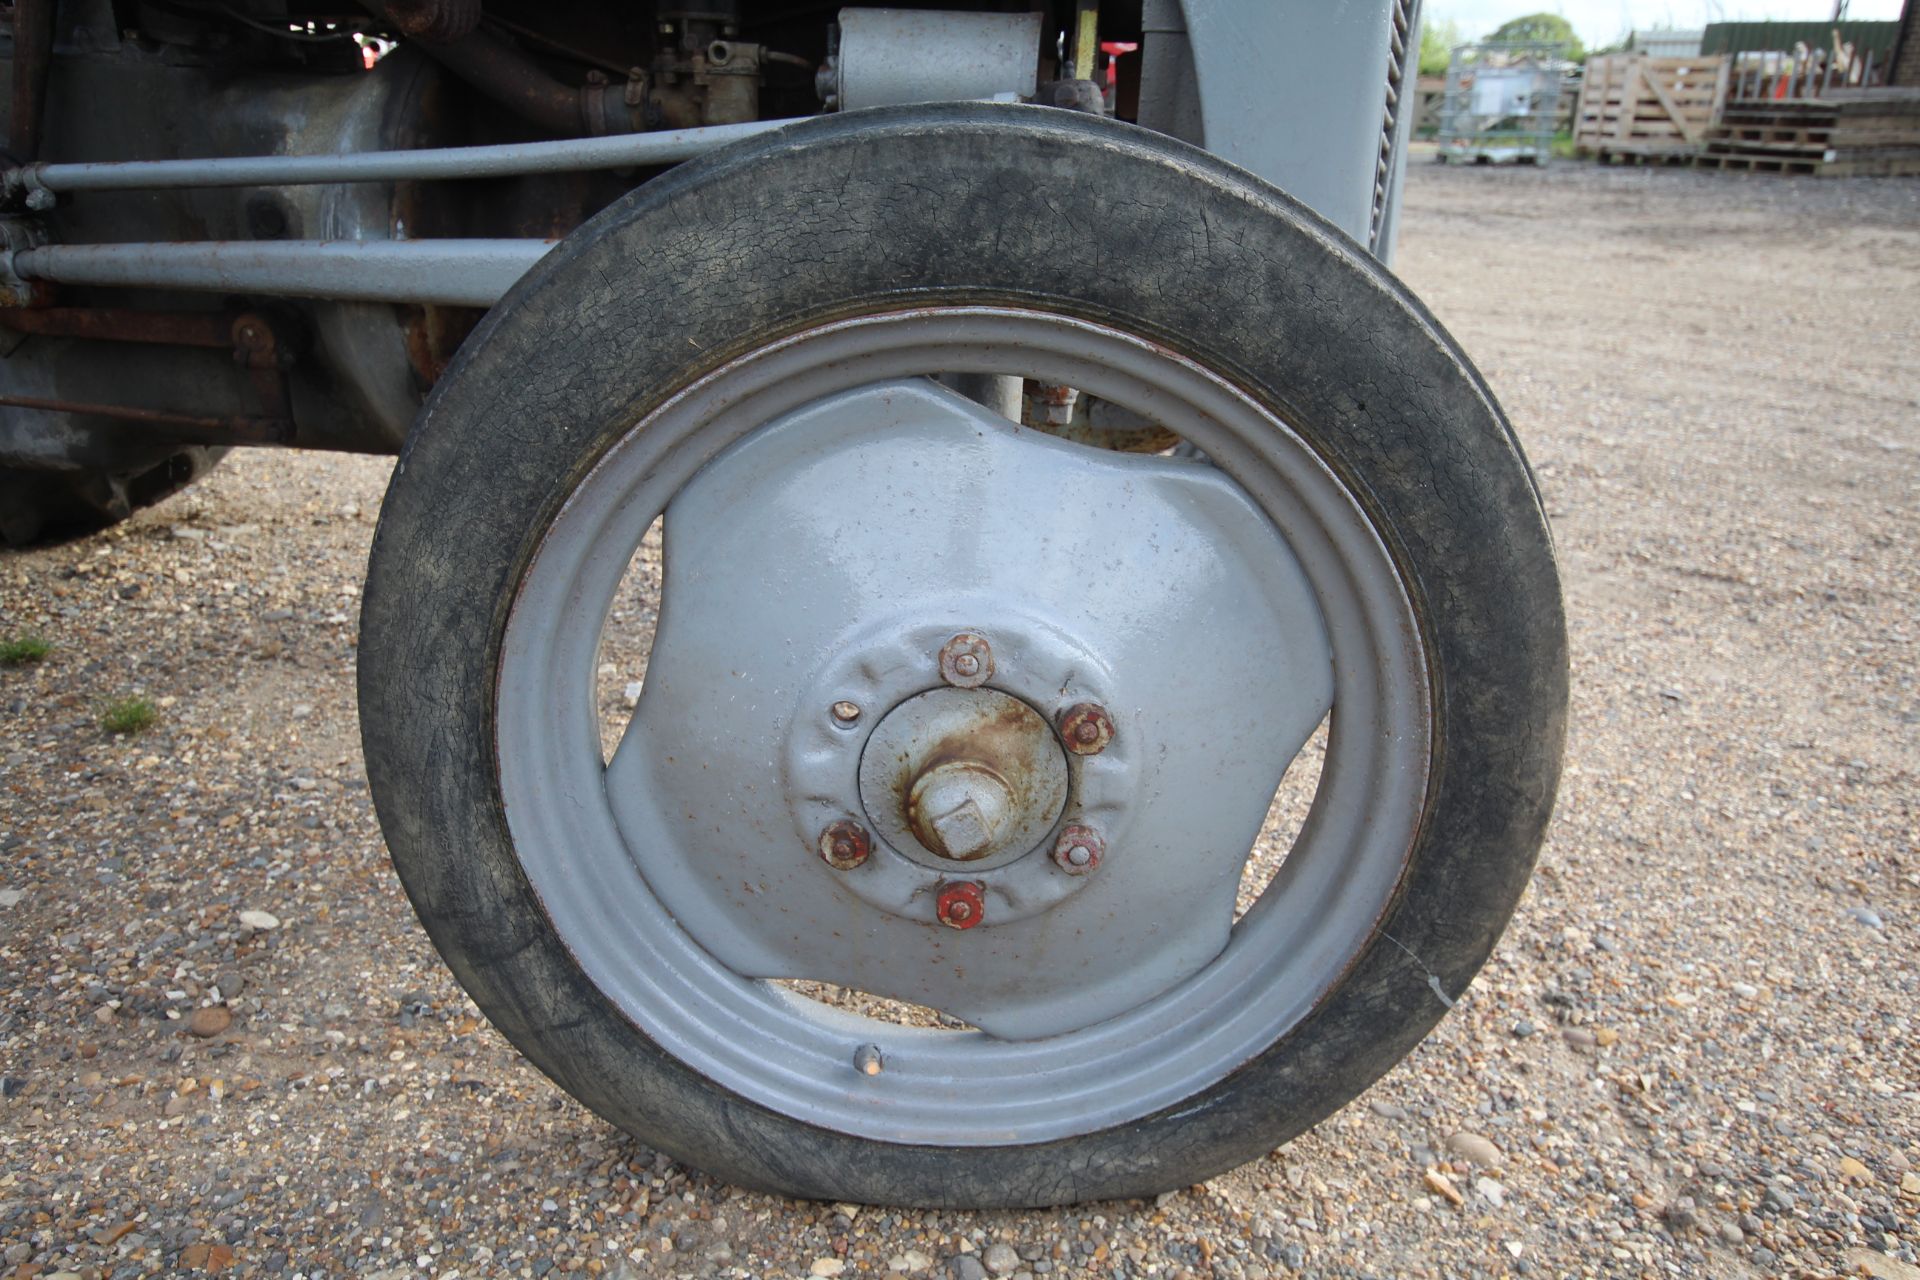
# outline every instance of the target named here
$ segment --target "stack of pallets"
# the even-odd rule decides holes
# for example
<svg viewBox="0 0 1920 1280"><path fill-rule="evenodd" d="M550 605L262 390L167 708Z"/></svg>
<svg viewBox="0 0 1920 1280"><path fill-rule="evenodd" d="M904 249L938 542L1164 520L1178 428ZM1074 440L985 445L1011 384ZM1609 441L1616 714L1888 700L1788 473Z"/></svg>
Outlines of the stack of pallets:
<svg viewBox="0 0 1920 1280"><path fill-rule="evenodd" d="M1920 90L1908 89L1835 90L1820 99L1735 101L1727 104L1719 123L1707 131L1705 150L1694 161L1700 167L1743 171L1851 176L1920 174Z"/></svg>
<svg viewBox="0 0 1920 1280"><path fill-rule="evenodd" d="M1821 100L1729 101L1718 123L1706 130L1705 149L1694 159L1697 167L1741 171L1816 174L1824 160L1837 118L1836 105Z"/></svg>
<svg viewBox="0 0 1920 1280"><path fill-rule="evenodd" d="M1920 175L1920 88L1901 87L1830 91L1826 99L1837 104L1838 112L1820 172L1830 176L1881 176Z"/></svg>

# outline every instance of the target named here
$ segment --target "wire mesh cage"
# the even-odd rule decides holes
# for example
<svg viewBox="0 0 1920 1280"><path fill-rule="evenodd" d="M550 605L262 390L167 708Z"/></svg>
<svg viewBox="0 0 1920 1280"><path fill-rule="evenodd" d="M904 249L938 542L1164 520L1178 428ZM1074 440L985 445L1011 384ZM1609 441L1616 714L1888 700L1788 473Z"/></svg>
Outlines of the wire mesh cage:
<svg viewBox="0 0 1920 1280"><path fill-rule="evenodd" d="M1545 163L1551 156L1568 66L1566 44L1557 42L1513 42L1468 43L1453 48L1441 106L1438 159L1485 163Z"/></svg>

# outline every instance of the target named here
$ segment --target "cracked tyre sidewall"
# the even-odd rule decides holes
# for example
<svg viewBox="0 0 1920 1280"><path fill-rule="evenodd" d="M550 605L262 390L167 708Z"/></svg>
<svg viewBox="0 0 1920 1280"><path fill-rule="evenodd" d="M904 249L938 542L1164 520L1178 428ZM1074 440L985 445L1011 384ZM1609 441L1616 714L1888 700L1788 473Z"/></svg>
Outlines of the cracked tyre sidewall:
<svg viewBox="0 0 1920 1280"><path fill-rule="evenodd" d="M501 1031L575 1098L656 1148L736 1183L807 1197L932 1206L1032 1206L1145 1195L1196 1182L1266 1153L1350 1100L1415 1046L1462 993L1494 945L1528 878L1557 785L1568 692L1564 627L1549 533L1529 470L1505 420L1451 338L1375 260L1295 201L1215 157L1131 127L1063 112L979 104L858 112L791 127L684 166L632 193L570 237L491 312L427 404L395 472L376 537L362 619L360 703L369 778L394 861L423 923L458 978ZM1311 1015L1224 1079L1172 1109L1109 1129L1038 1145L955 1148L892 1145L811 1127L723 1090L656 1046L580 973L519 869L502 810L491 730L501 634L517 584L554 513L593 463L655 404L724 360L825 319L946 303L1000 303L1069 313L1152 338L1228 377L1287 421L1345 481L1395 557L1420 623L1433 691L1434 756L1420 832L1380 931Z"/></svg>

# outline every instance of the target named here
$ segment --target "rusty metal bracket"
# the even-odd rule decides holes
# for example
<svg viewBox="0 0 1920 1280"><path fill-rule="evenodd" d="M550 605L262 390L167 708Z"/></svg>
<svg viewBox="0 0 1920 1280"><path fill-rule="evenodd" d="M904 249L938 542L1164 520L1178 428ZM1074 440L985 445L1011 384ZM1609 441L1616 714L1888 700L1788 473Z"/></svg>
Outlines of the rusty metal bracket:
<svg viewBox="0 0 1920 1280"><path fill-rule="evenodd" d="M0 329L19 334L198 348L231 350L236 364L247 370L263 411L255 415L212 416L89 401L0 394L0 406L94 416L164 428L182 442L212 444L289 445L296 441L287 371L293 356L266 316L252 311L238 313L145 311L113 308L0 306Z"/></svg>

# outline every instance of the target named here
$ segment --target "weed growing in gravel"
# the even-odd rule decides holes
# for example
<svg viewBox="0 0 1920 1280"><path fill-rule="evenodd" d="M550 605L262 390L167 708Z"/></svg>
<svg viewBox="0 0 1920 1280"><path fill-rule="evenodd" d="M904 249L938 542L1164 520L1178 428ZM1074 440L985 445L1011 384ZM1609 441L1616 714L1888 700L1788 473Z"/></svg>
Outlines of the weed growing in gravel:
<svg viewBox="0 0 1920 1280"><path fill-rule="evenodd" d="M49 654L52 648L51 643L38 636L26 635L0 641L0 665L15 666L39 662Z"/></svg>
<svg viewBox="0 0 1920 1280"><path fill-rule="evenodd" d="M102 718L102 727L111 734L135 734L147 728L157 719L157 710L152 702L142 697L130 697L115 701L108 706Z"/></svg>

